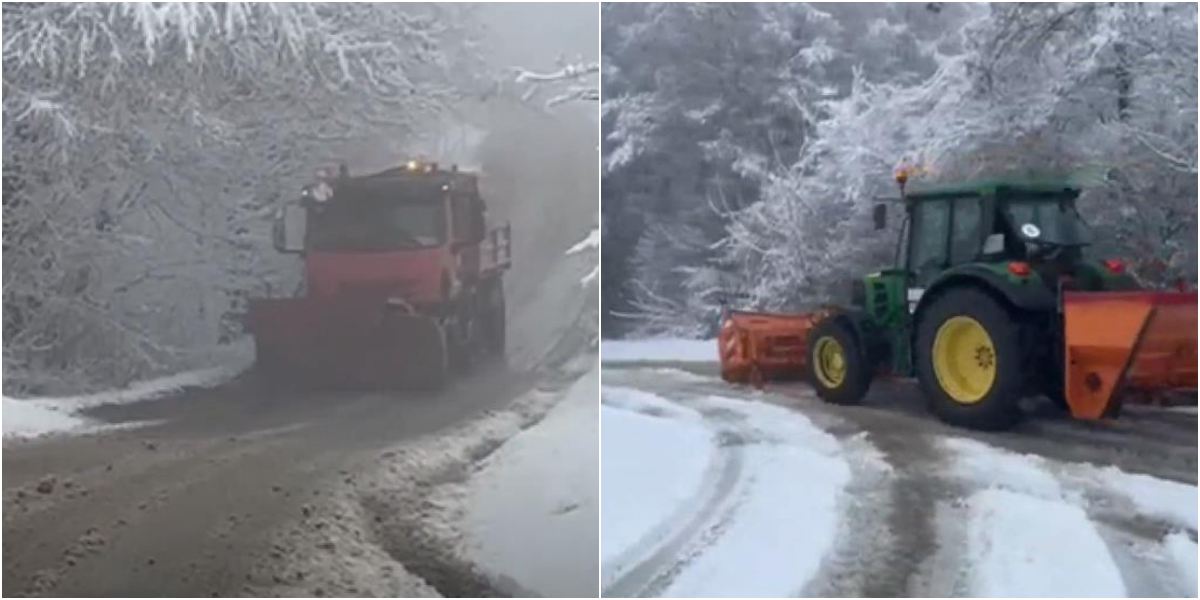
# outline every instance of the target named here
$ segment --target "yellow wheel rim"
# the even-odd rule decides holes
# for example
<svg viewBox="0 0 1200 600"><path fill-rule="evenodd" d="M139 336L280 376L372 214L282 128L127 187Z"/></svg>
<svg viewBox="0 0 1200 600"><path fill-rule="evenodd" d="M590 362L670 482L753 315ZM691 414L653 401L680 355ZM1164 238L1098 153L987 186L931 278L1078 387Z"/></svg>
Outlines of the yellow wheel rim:
<svg viewBox="0 0 1200 600"><path fill-rule="evenodd" d="M827 388L831 389L840 387L846 376L846 362L843 348L837 340L831 337L821 337L816 343L813 354L815 361L813 367L817 379Z"/></svg>
<svg viewBox="0 0 1200 600"><path fill-rule="evenodd" d="M941 389L956 402L963 404L976 404L991 390L996 378L996 353L991 337L979 322L967 316L956 316L945 321L937 330L932 349L932 361L935 374Z"/></svg>

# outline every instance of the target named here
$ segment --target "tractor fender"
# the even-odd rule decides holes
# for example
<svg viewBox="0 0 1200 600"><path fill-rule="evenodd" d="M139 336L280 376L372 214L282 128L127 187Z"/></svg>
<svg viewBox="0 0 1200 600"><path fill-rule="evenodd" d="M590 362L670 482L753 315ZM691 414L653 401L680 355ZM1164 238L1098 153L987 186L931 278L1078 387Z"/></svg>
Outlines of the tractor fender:
<svg viewBox="0 0 1200 600"><path fill-rule="evenodd" d="M853 332L865 354L869 364L876 364L881 357L881 352L887 349L880 349L881 336L875 335L875 328L873 322L865 311L855 308L837 307L831 309L829 314L824 318L835 320L844 324Z"/></svg>
<svg viewBox="0 0 1200 600"><path fill-rule="evenodd" d="M983 289L999 296L1012 306L1025 311L1036 312L1056 311L1057 304L1055 294L1043 284L1040 277L1035 273L1019 280L1009 277L994 270L980 265L967 265L949 270L928 287L914 310L914 320L938 296L946 290L964 285Z"/></svg>

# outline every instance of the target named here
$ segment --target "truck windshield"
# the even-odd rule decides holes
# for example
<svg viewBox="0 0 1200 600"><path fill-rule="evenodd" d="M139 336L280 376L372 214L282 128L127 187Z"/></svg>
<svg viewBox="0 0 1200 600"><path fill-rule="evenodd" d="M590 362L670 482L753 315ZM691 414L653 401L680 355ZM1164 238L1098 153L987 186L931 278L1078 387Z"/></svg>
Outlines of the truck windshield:
<svg viewBox="0 0 1200 600"><path fill-rule="evenodd" d="M1072 197L1036 197L1011 199L1007 204L1006 212L1014 229L1023 241L1058 246L1083 246L1091 243L1091 232L1080 216L1075 207Z"/></svg>
<svg viewBox="0 0 1200 600"><path fill-rule="evenodd" d="M444 242L446 231L443 203L437 189L414 188L408 185L398 185L394 182L370 182L338 185L331 201L310 208L307 227L307 248L319 251L383 251L437 246Z"/></svg>

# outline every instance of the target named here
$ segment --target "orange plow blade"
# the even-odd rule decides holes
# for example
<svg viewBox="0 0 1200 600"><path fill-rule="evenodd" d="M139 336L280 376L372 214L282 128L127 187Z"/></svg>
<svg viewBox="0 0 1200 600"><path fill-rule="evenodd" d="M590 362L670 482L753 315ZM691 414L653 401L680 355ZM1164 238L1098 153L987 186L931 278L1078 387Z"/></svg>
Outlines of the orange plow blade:
<svg viewBox="0 0 1200 600"><path fill-rule="evenodd" d="M1068 292L1063 295L1065 367L1065 397L1073 417L1083 419L1097 419L1115 414L1126 392L1156 392L1168 390L1195 389L1197 384L1197 294L1169 292Z"/></svg>
<svg viewBox="0 0 1200 600"><path fill-rule="evenodd" d="M723 319L718 339L722 379L734 383L749 383L759 388L767 379L785 379L799 377L805 372L807 357L807 334L823 315L816 313L786 314L773 314L737 311L727 311Z"/></svg>

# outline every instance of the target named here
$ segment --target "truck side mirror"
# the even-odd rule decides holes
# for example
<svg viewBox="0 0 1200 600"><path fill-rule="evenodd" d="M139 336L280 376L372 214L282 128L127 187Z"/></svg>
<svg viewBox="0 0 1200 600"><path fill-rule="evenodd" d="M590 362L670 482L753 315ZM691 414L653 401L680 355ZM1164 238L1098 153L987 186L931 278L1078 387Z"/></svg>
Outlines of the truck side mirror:
<svg viewBox="0 0 1200 600"><path fill-rule="evenodd" d="M874 205L873 213L874 229L877 230L882 230L886 228L887 222L887 205L883 203L878 203Z"/></svg>
<svg viewBox="0 0 1200 600"><path fill-rule="evenodd" d="M307 210L299 204L289 204L284 207L274 223L273 232L273 241L276 250L282 253L303 253L306 232Z"/></svg>

